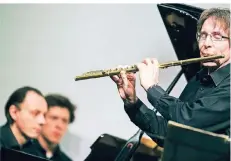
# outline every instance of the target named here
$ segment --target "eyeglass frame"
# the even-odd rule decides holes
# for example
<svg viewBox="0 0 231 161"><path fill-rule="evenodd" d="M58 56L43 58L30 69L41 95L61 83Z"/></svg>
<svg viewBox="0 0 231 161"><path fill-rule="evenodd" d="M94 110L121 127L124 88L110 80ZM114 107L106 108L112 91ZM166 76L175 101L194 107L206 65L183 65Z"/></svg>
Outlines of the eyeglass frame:
<svg viewBox="0 0 231 161"><path fill-rule="evenodd" d="M222 40L226 39L230 40L230 37L224 36L220 34L221 35L218 35L222 37L219 39L212 39L215 37L213 35L217 33L217 32L208 33L204 32L201 33L206 34L206 37L202 39L201 39L200 35L202 34L198 32L196 34L196 38L198 42L201 41L203 41L207 39L208 35L209 35L212 42L217 41L224 41Z"/></svg>

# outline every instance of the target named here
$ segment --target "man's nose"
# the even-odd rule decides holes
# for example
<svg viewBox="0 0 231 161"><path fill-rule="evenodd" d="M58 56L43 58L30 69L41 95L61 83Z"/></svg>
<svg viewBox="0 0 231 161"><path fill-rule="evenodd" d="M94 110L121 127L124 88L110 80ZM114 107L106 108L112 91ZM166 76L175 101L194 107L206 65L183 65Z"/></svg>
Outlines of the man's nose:
<svg viewBox="0 0 231 161"><path fill-rule="evenodd" d="M206 40L205 38L204 44L207 48L212 46L213 42L211 36L212 35L207 35Z"/></svg>
<svg viewBox="0 0 231 161"><path fill-rule="evenodd" d="M45 116L41 114L41 115L38 116L37 120L40 125L42 125L46 123Z"/></svg>
<svg viewBox="0 0 231 161"><path fill-rule="evenodd" d="M60 130L64 129L63 128L63 124L61 120L59 120L56 122L56 126L55 127Z"/></svg>

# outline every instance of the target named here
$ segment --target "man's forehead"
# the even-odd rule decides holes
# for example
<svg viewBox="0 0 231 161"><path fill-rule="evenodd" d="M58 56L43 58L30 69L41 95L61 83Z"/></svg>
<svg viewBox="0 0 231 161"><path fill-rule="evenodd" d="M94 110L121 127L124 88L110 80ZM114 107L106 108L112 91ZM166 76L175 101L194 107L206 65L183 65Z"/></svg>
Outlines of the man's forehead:
<svg viewBox="0 0 231 161"><path fill-rule="evenodd" d="M57 106L50 106L48 110L48 112L53 113L60 113L60 110L62 112L67 111L69 110L65 107Z"/></svg>
<svg viewBox="0 0 231 161"><path fill-rule="evenodd" d="M45 98L38 94L32 91L29 91L26 95L25 99L24 100L21 104L21 106L23 106L25 108L32 110L37 110L46 112L47 110L47 104Z"/></svg>
<svg viewBox="0 0 231 161"><path fill-rule="evenodd" d="M50 107L49 108L47 114L50 115L61 116L59 117L64 116L68 116L69 118L69 113L68 109L63 107L57 106L52 106Z"/></svg>
<svg viewBox="0 0 231 161"><path fill-rule="evenodd" d="M215 17L210 17L212 18L208 18L204 23L202 27L201 31L214 32L218 32L222 34L228 33L226 32L227 28L226 24L222 20Z"/></svg>

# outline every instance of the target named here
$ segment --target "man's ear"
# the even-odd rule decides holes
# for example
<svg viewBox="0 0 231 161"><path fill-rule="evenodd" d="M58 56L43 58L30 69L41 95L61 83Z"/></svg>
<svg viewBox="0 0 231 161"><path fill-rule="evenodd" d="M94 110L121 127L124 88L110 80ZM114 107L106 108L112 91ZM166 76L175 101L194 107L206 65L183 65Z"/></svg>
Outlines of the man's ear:
<svg viewBox="0 0 231 161"><path fill-rule="evenodd" d="M17 120L17 113L18 109L15 105L11 105L9 109L9 113L12 119L15 121Z"/></svg>

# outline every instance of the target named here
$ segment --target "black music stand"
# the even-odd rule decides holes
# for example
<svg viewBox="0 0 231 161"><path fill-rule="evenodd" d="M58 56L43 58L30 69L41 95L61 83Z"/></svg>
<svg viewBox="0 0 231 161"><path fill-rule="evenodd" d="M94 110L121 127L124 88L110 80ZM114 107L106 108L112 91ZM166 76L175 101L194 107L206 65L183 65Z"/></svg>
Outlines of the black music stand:
<svg viewBox="0 0 231 161"><path fill-rule="evenodd" d="M2 147L0 151L1 156L0 157L1 159L0 160L3 161L48 161L47 159L36 156L23 152L16 150L5 148Z"/></svg>
<svg viewBox="0 0 231 161"><path fill-rule="evenodd" d="M230 157L230 139L229 137L225 135L217 134L199 129L192 127L184 125L172 121L168 121L168 130L164 145L164 152L162 157L162 161L229 161Z"/></svg>

